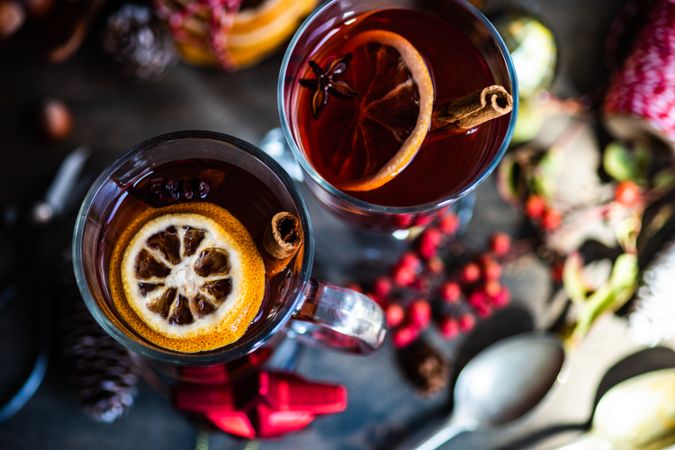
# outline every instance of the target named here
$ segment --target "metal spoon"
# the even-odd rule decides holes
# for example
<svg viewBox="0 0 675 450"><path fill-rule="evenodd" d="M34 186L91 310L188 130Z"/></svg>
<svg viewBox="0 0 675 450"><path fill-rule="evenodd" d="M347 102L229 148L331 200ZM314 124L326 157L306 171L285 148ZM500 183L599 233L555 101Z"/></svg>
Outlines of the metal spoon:
<svg viewBox="0 0 675 450"><path fill-rule="evenodd" d="M454 413L444 424L420 432L400 446L400 450L435 450L461 433L475 430L479 428L504 424L519 418L536 406L544 397L553 385L562 367L565 355L560 342L553 337L534 333L528 333L510 337L496 343L481 352L464 367L458 377L454 392Z"/></svg>
<svg viewBox="0 0 675 450"><path fill-rule="evenodd" d="M675 442L675 369L664 369L640 375L622 382L609 390L602 396L595 410L591 430L572 443L561 448L560 450L623 449L661 449Z"/></svg>

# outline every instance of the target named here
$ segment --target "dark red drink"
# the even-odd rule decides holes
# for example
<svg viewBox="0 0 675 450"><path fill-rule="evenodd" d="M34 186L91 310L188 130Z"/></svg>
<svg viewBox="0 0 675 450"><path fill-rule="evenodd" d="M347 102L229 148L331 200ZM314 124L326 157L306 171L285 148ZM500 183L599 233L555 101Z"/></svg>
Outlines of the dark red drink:
<svg viewBox="0 0 675 450"><path fill-rule="evenodd" d="M299 66L298 79L314 77L316 72L309 66L311 60L323 69L350 51L350 40L364 31L383 30L395 33L407 39L424 59L431 75L434 89L434 105L446 103L495 83L495 79L482 53L462 30L453 24L451 17L429 11L406 9L383 9L377 11L358 14L329 30ZM378 205L398 207L414 206L435 202L455 195L471 185L494 159L506 134L509 123L509 115L484 124L469 133L459 135L442 130L428 133L417 154L409 165L389 182L373 190L346 192L351 196ZM390 138L384 130L371 134L376 137L368 151L354 150L360 135L353 139L356 118L360 115L360 98L368 88L368 81L373 75L375 61L355 55L339 78L353 88L356 95L332 96L318 115L313 107L313 90L303 88L299 82L295 84L289 119L298 144L315 170L332 185L339 186L341 182L357 176L366 164L365 160ZM379 155L380 159L385 160L387 155Z"/></svg>

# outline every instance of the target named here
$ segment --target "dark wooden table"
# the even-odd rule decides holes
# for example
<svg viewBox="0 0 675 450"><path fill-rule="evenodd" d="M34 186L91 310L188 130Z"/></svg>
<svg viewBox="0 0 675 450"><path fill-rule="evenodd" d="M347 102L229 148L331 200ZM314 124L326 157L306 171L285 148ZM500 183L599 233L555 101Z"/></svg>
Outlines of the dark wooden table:
<svg viewBox="0 0 675 450"><path fill-rule="evenodd" d="M279 126L275 98L280 55L271 58L256 67L231 75L180 65L159 83L133 84L118 77L97 53L95 42L89 42L81 52L63 65L49 66L17 58L0 60L0 141L2 145L0 172L0 201L26 203L37 198L65 153L82 142L94 152L94 164L99 170L132 145L157 134L182 129L208 129L230 133L257 144L268 129ZM342 383L350 389L350 405L344 414L320 418L307 430L281 439L262 443L262 449L386 449L407 432L448 410L449 391L429 400L420 398L399 374L389 345L379 353L363 358L309 348L297 371L311 378ZM82 449L111 450L144 448L189 449L195 446L196 430L160 396L145 385L129 415L111 425L94 423L81 413L60 361L54 357L43 385L29 404L12 419L0 425L0 449ZM597 383L610 365L633 351L625 335L625 327L619 319L610 318L602 322L570 362L566 381L534 414L505 430L461 436L451 448L496 448L539 427L568 422L580 422L588 418ZM538 0L493 0L491 6L516 6L539 13L552 27L561 45L561 70L556 89L563 94L585 93L607 77L602 62L602 41L609 22L624 0ZM475 334L441 346L455 360L461 359L461 352L518 329L531 320L524 310L537 317L548 289L543 268L531 259L511 279L517 304L478 329ZM316 273L336 283L348 279L358 265L345 245L358 246L364 237L337 224L310 200L318 244ZM31 345L30 324L34 317L30 296L0 314L0 389L8 390L20 376L29 356L24 350ZM465 239L472 245L480 245L491 230L514 230L520 220L517 213L498 199L491 178L478 191L478 208ZM48 144L41 139L29 116L36 103L44 97L62 97L72 108L76 121L74 136L65 144ZM211 449L243 448L244 444L224 435L211 435ZM389 246L367 258L383 265L394 258L400 247ZM65 249L70 232L69 224L53 238Z"/></svg>

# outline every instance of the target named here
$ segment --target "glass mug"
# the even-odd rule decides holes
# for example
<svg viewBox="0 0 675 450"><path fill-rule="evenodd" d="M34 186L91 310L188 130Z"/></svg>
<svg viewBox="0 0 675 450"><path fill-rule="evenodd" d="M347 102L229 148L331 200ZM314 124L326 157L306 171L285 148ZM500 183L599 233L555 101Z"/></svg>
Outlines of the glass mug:
<svg viewBox="0 0 675 450"><path fill-rule="evenodd" d="M264 346L272 347L290 331L302 340L357 353L370 353L382 345L386 332L384 314L379 306L363 294L311 279L315 242L305 204L287 174L267 155L252 145L231 136L207 131L186 131L163 135L140 143L122 156L99 176L87 193L78 215L73 240L73 264L78 287L90 312L101 327L127 349L157 362L180 366L201 366L236 361ZM223 163L233 171L229 179L219 190L229 195L217 201L220 206L226 208L248 228L267 214L266 205L272 204L297 215L304 233L304 248L280 282L268 281L266 289L269 295L258 315L241 338L221 348L195 353L184 353L163 348L149 341L136 332L115 308L108 281L111 248L120 230L114 231L115 221L122 228L140 209L149 207L136 199L133 208L129 206L130 190L139 188L148 177L156 176L155 169L165 164L174 164L181 176L193 162L202 160ZM203 201L210 201L209 193Z"/></svg>
<svg viewBox="0 0 675 450"><path fill-rule="evenodd" d="M297 31L287 49L282 63L278 85L277 94L281 125L287 143L306 175L305 179L309 188L324 206L337 216L359 227L383 231L403 230L448 207L456 206L457 202L469 194L493 172L507 149L515 126L518 104L518 92L515 70L506 46L494 27L481 12L465 0L333 0L326 3L312 13ZM379 204L374 198L389 196L396 199L401 186L387 191L377 188L380 193L365 200L335 187L315 168L301 139L303 125L298 104L300 95L299 79L307 76L308 61L335 33L343 33L337 29L352 27L361 13L372 13L393 8L428 13L451 23L476 47L483 61L477 64L486 66L495 84L503 85L513 98L513 109L509 115L495 120L497 131L483 143L481 159L463 174L458 175L463 180L453 192L437 193L436 197L419 203L412 203L409 198L404 206ZM396 177L406 176L400 183L409 186L429 181L423 177L413 182L413 176L405 173L407 169ZM426 167L435 174L440 172L436 162L427 157ZM439 180L437 190L442 188L443 180ZM443 80L436 80L437 86L443 85ZM470 84L472 74L465 75ZM457 60L456 65L461 66L463 61ZM413 160L409 167L413 167L417 161ZM473 201L469 201L469 208L473 208ZM445 170L465 170L448 168Z"/></svg>

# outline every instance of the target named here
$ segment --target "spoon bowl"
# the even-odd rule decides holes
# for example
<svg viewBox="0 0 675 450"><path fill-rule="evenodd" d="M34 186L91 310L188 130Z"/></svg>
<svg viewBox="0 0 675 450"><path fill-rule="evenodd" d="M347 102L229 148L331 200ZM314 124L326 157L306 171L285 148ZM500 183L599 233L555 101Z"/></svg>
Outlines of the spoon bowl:
<svg viewBox="0 0 675 450"><path fill-rule="evenodd" d="M503 425L519 418L534 408L547 394L555 382L565 360L565 353L560 341L551 336L537 333L524 333L507 338L492 345L481 352L465 366L458 377L454 392L455 412L446 422L434 429L425 429L404 443L400 448L407 450L434 450L461 433L483 427Z"/></svg>

